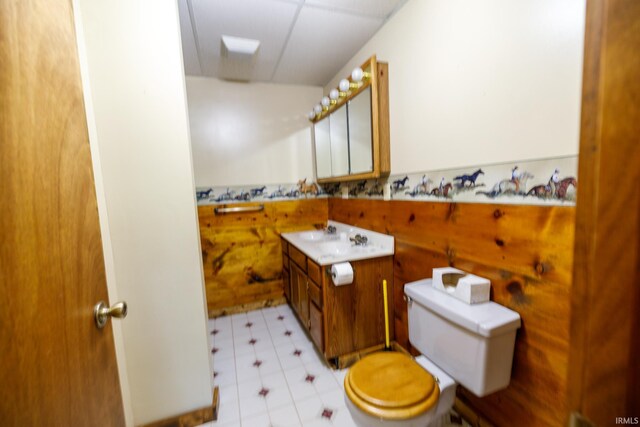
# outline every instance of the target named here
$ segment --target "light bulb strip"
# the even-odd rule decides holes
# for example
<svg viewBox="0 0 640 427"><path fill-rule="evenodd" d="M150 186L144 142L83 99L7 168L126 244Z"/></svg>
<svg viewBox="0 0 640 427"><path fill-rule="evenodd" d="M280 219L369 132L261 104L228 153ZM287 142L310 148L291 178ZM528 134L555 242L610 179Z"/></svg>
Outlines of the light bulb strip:
<svg viewBox="0 0 640 427"><path fill-rule="evenodd" d="M308 113L308 119L314 123L322 119L336 110L371 85L378 84L374 74L377 69L375 54L365 62L360 68L362 72L362 77L359 82L355 82L351 76L340 81L339 89L334 88L330 91L329 95L325 95L320 102ZM356 69L351 73L358 75ZM346 91L346 83L342 82L348 82L348 88Z"/></svg>

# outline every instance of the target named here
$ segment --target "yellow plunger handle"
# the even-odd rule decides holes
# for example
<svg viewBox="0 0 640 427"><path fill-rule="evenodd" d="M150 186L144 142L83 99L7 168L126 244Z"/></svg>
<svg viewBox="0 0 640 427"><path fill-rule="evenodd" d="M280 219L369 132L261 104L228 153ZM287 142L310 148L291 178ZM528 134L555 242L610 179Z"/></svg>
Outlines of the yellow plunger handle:
<svg viewBox="0 0 640 427"><path fill-rule="evenodd" d="M387 281L383 279L383 285L384 307L385 330L385 348L388 349L390 348L389 331L388 304L387 287Z"/></svg>

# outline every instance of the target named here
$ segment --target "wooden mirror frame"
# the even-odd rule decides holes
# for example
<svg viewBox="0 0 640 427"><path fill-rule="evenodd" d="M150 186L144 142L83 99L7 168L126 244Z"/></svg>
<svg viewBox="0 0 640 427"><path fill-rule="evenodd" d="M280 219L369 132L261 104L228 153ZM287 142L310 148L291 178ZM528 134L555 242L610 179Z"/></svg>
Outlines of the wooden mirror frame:
<svg viewBox="0 0 640 427"><path fill-rule="evenodd" d="M361 86L349 92L347 96L338 99L336 104L332 105L326 110L315 116L311 121L314 125L331 114L349 101L357 96L371 86L372 143L373 168L371 172L367 172L322 178L316 178L319 184L379 178L388 176L390 172L390 146L388 80L388 64L383 62L377 62L375 54L361 65L363 71L370 73L370 78L363 82ZM316 153L315 138L315 132L313 132L313 152ZM317 165L314 161L314 169L317 177ZM348 81L353 81L349 76Z"/></svg>

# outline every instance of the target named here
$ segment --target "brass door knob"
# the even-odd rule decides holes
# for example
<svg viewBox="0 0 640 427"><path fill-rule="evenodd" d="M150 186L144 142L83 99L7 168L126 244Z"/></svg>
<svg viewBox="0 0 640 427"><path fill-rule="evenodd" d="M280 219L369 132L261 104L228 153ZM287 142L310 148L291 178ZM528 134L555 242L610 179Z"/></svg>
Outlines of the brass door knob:
<svg viewBox="0 0 640 427"><path fill-rule="evenodd" d="M122 318L126 317L128 311L126 302L123 301L115 303L112 307L108 307L104 301L100 301L94 308L94 316L96 325L100 330L105 326L109 317Z"/></svg>

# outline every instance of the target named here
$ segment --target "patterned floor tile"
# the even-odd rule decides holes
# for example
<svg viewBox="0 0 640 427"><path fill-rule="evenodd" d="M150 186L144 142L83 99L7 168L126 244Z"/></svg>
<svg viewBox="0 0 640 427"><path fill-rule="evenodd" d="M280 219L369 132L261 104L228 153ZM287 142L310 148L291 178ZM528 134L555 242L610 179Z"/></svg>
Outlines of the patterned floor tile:
<svg viewBox="0 0 640 427"><path fill-rule="evenodd" d="M340 390L339 392L335 391L325 392L320 394L319 396L325 406L329 408L334 408L335 410L346 409L346 403L344 399L344 393Z"/></svg>
<svg viewBox="0 0 640 427"><path fill-rule="evenodd" d="M239 422L240 416L239 407L239 403L237 399L233 401L227 402L223 405L221 403L219 409L217 422L221 424Z"/></svg>
<svg viewBox="0 0 640 427"><path fill-rule="evenodd" d="M243 419L249 417L255 416L257 415L266 413L267 411L266 399L261 396L256 394L256 395L240 398L240 414Z"/></svg>
<svg viewBox="0 0 640 427"><path fill-rule="evenodd" d="M202 425L208 427L312 427L316 426L351 427L355 426L346 406L343 384L347 370L331 370L316 350L288 305L281 305L238 314L220 317L208 321L209 340L211 351L213 380L220 390L220 410L218 422ZM444 427L461 425L446 422Z"/></svg>
<svg viewBox="0 0 640 427"><path fill-rule="evenodd" d="M211 345L210 353L214 360L214 364L216 360L221 360L229 358L233 358L235 354L235 348L234 350L233 340L229 339L230 340L220 341L215 343Z"/></svg>
<svg viewBox="0 0 640 427"><path fill-rule="evenodd" d="M309 421L319 419L321 414L324 407L323 403L318 396L314 396L307 399L294 402L301 420L306 426L306 422Z"/></svg>
<svg viewBox="0 0 640 427"><path fill-rule="evenodd" d="M297 411L296 410L295 405L291 404L273 410L269 410L270 419L273 427L297 427L301 426Z"/></svg>
<svg viewBox="0 0 640 427"><path fill-rule="evenodd" d="M244 417L241 419L242 427L271 427L271 422L268 413L262 413L257 415Z"/></svg>
<svg viewBox="0 0 640 427"><path fill-rule="evenodd" d="M246 397L257 396L259 391L263 388L261 379L259 378L254 378L238 383L237 388L240 401L241 400Z"/></svg>

